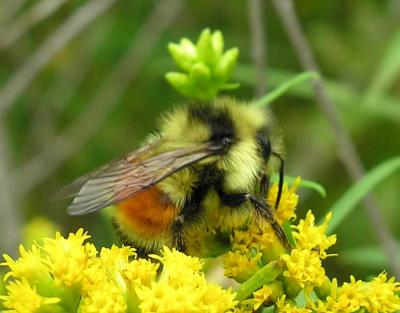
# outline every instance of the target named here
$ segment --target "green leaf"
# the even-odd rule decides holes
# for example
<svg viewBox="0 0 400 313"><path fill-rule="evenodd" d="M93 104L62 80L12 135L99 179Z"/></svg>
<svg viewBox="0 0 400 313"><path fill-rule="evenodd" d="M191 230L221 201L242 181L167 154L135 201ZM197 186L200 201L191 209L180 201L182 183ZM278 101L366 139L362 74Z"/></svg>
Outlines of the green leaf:
<svg viewBox="0 0 400 313"><path fill-rule="evenodd" d="M326 197L327 193L324 187L320 184L314 181L308 180L302 178L300 182L300 187L310 189L317 192L320 196L325 197ZM295 181L296 177L292 176L285 175L284 178L284 182L289 184L290 186ZM271 176L271 181L275 183L279 182L279 175L275 174Z"/></svg>
<svg viewBox="0 0 400 313"><path fill-rule="evenodd" d="M380 246L362 246L360 247L356 247L349 249L344 250L340 252L338 257L340 262L346 265L359 267L368 269L379 270L388 266L387 258L384 252ZM400 250L400 244L399 247Z"/></svg>
<svg viewBox="0 0 400 313"><path fill-rule="evenodd" d="M281 269L276 261L274 261L269 263L258 271L250 278L241 285L236 291L236 300L242 301L248 298L255 291L262 287L262 286L271 282L281 273Z"/></svg>
<svg viewBox="0 0 400 313"><path fill-rule="evenodd" d="M364 97L365 99L364 105L378 105L377 101L373 104L373 100L378 100L382 95L396 80L399 76L400 72L400 30L399 28L389 42L382 57L380 66L379 67L371 82L370 86L366 92Z"/></svg>
<svg viewBox="0 0 400 313"><path fill-rule="evenodd" d="M273 313L275 312L275 308L273 305L266 308L263 308L261 312L262 313Z"/></svg>
<svg viewBox="0 0 400 313"><path fill-rule="evenodd" d="M292 225L290 221L287 221L283 223L282 227L285 234L288 240L291 247L296 247L296 241L293 235L292 229Z"/></svg>
<svg viewBox="0 0 400 313"><path fill-rule="evenodd" d="M370 171L359 181L352 186L331 208L333 215L332 219L328 225L327 234L332 234L340 224L351 212L356 206L365 196L368 193L376 186L397 170L400 169L400 155L383 162Z"/></svg>
<svg viewBox="0 0 400 313"><path fill-rule="evenodd" d="M387 94L383 95L378 99L374 99L370 106L362 106L356 105L363 102L363 99L359 92L345 83L324 79L325 85L332 100L345 112L355 114L359 117L361 113L382 117L397 122L400 120L400 108L397 98ZM270 68L268 71L269 84L273 89L278 87L300 73ZM255 80L254 75L254 67L244 64L238 64L232 78L244 84L253 85ZM295 96L301 98L309 100L314 100L315 96L314 92L310 84L297 84L286 91L287 95Z"/></svg>
<svg viewBox="0 0 400 313"><path fill-rule="evenodd" d="M282 84L256 101L255 104L260 106L262 105L266 105L272 102L286 93L292 88L297 85L301 84L310 80L319 78L318 74L314 72L305 72L300 74L299 74Z"/></svg>

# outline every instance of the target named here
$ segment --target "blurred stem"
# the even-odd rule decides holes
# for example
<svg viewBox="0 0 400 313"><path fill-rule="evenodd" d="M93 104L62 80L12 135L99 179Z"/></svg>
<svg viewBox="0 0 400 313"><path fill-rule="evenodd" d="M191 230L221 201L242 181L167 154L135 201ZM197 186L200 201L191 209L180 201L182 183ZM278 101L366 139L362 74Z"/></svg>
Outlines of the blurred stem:
<svg viewBox="0 0 400 313"><path fill-rule="evenodd" d="M284 83L283 83L270 92L258 99L255 103L255 104L261 106L263 105L267 105L274 101L278 98L287 93L288 90L292 88L301 83L306 82L313 79L319 79L319 77L317 73L311 72L304 72L296 76Z"/></svg>
<svg viewBox="0 0 400 313"><path fill-rule="evenodd" d="M34 26L51 15L67 1L65 0L41 0L36 3L30 8L25 12L11 20L8 25L4 26L4 28L0 30L0 49L5 49L9 47L13 44L25 34Z"/></svg>
<svg viewBox="0 0 400 313"><path fill-rule="evenodd" d="M141 27L139 33L133 38L129 48L117 63L106 80L98 89L96 93L93 97L87 104L86 108L77 118L62 134L58 135L50 142L43 149L39 154L25 164L16 172L14 181L12 185L18 186L20 194L27 193L57 169L60 164L73 155L97 132L113 107L119 101L130 84L135 80L150 56L153 48L161 37L163 33L179 14L183 7L183 2L180 0L160 0L152 12Z"/></svg>
<svg viewBox="0 0 400 313"><path fill-rule="evenodd" d="M23 0L2 0L0 3L0 32L1 32L7 27L6 24L10 22L11 19L15 17L18 13L18 12L25 3L27 1Z"/></svg>
<svg viewBox="0 0 400 313"><path fill-rule="evenodd" d="M348 133L339 118L334 105L329 97L324 85L323 80L312 80L312 85L319 104L329 123L335 135L338 147L339 156L343 164L354 182L361 179L365 172L359 156ZM320 73L320 69L315 59L312 51L303 32L297 15L292 0L272 0L272 1L283 24L300 62L304 70ZM398 255L396 243L392 235L387 228L376 200L372 194L368 194L363 201L366 212L382 246L384 249L392 272L399 278L400 276L400 264L398 261Z"/></svg>
<svg viewBox="0 0 400 313"><path fill-rule="evenodd" d="M266 74L267 62L266 39L266 34L264 30L265 25L264 21L265 17L263 13L264 9L264 2L261 0L248 0L249 23L250 25L250 41L251 53L255 70L255 80L256 96L259 97L265 94L267 90L267 78Z"/></svg>
<svg viewBox="0 0 400 313"><path fill-rule="evenodd" d="M16 256L18 244L21 240L20 236L21 234L21 220L20 213L14 191L10 183L10 179L12 174L11 165L9 144L7 138L6 129L4 121L0 121L0 126L0 253L6 253L12 256Z"/></svg>
<svg viewBox="0 0 400 313"><path fill-rule="evenodd" d="M93 0L84 4L58 28L43 42L15 72L13 76L8 80L0 91L0 114L4 113L23 93L32 81L60 50L74 38L86 27L116 2L116 0Z"/></svg>

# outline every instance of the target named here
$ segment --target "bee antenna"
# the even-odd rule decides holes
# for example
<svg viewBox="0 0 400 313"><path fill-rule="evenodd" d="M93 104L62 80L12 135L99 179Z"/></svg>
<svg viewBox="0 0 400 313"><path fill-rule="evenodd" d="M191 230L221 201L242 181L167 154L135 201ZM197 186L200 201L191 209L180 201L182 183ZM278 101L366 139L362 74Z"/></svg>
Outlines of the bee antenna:
<svg viewBox="0 0 400 313"><path fill-rule="evenodd" d="M283 157L279 154L275 152L272 152L272 155L279 159L280 163L279 170L279 175L278 192L277 197L275 203L275 210L277 210L279 206L282 194L284 179L284 165L285 163Z"/></svg>

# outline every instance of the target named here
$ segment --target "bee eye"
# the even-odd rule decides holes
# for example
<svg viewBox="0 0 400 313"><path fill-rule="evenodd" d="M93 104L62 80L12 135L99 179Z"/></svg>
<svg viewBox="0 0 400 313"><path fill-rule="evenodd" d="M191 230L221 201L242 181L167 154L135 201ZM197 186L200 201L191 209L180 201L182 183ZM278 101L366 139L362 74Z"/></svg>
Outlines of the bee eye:
<svg viewBox="0 0 400 313"><path fill-rule="evenodd" d="M257 132L256 138L260 148L262 155L262 157L266 160L268 160L271 154L271 146L270 142L265 134L260 132L258 134Z"/></svg>

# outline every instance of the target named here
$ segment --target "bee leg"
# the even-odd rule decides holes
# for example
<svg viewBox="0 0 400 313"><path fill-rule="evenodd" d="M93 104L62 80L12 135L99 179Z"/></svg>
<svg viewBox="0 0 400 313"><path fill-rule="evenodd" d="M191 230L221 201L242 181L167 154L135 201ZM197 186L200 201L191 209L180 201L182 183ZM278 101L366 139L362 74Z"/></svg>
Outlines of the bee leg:
<svg viewBox="0 0 400 313"><path fill-rule="evenodd" d="M260 186L260 197L264 199L265 198L266 198L268 190L269 190L270 182L268 177L264 172L261 177Z"/></svg>
<svg viewBox="0 0 400 313"><path fill-rule="evenodd" d="M153 253L157 253L155 251L151 251L143 247L129 239L121 230L117 222L113 218L112 223L113 227L117 235L119 240L122 244L130 246L134 248L135 248L137 256L141 258L147 258L149 254Z"/></svg>
<svg viewBox="0 0 400 313"><path fill-rule="evenodd" d="M249 194L248 197L249 201L253 204L257 214L263 218L266 219L273 229L278 238L284 247L289 251L290 251L292 247L291 247L285 234L283 230L279 224L276 220L272 209L262 198L255 197L254 195Z"/></svg>
<svg viewBox="0 0 400 313"><path fill-rule="evenodd" d="M247 201L249 196L249 194L247 193L239 193L229 194L225 193L222 191L218 191L218 194L223 204L232 207L238 207L243 204L243 202Z"/></svg>
<svg viewBox="0 0 400 313"><path fill-rule="evenodd" d="M284 181L285 163L285 162L282 156L279 154L275 152L273 152L272 155L276 157L280 161L279 174L278 192L277 197L275 203L275 210L277 210L279 206L282 194Z"/></svg>
<svg viewBox="0 0 400 313"><path fill-rule="evenodd" d="M175 218L175 220L172 226L172 241L173 245L177 250L181 252L185 252L187 246L186 239L183 228L185 219L183 214L182 216L182 214Z"/></svg>

